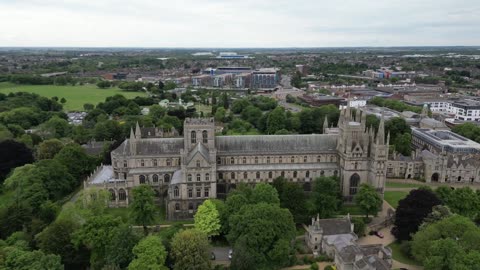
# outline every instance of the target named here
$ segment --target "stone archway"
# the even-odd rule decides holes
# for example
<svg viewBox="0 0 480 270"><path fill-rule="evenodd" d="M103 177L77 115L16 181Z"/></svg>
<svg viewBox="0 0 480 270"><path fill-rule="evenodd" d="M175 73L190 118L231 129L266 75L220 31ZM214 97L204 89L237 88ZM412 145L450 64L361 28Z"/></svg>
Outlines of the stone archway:
<svg viewBox="0 0 480 270"><path fill-rule="evenodd" d="M356 173L354 173L350 178L349 185L350 183L349 188L350 188L349 193L351 196L355 195L357 192L358 187L360 184L360 176Z"/></svg>
<svg viewBox="0 0 480 270"><path fill-rule="evenodd" d="M411 179L411 174L408 174L407 179Z"/></svg>
<svg viewBox="0 0 480 270"><path fill-rule="evenodd" d="M437 173L433 173L431 177L431 181L434 182L438 182L439 180L439 174Z"/></svg>

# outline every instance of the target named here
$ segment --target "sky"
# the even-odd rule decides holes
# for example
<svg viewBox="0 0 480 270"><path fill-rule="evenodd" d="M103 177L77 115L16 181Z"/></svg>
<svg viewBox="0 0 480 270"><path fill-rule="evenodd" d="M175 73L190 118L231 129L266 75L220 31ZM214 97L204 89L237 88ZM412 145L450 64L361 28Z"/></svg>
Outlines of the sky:
<svg viewBox="0 0 480 270"><path fill-rule="evenodd" d="M27 47L210 47L220 48L259 47L348 47L373 46L480 46L480 0L282 0L78 0L0 0L0 47L22 46Z"/></svg>

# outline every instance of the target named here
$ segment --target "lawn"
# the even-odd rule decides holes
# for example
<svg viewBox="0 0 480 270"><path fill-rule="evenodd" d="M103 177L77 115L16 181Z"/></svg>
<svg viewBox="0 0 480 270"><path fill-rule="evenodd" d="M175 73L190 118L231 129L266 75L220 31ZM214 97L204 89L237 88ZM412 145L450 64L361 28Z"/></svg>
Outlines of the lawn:
<svg viewBox="0 0 480 270"><path fill-rule="evenodd" d="M166 220L166 212L165 208L162 203L162 205L161 206L157 206L155 217L155 219L152 224L156 225L161 224L168 224L172 225L177 224L191 224L194 222L190 220L182 221L170 221ZM125 223L135 225L141 225L139 224L133 224L133 222L130 215L130 208L121 207L119 208L107 208L106 213L111 215L120 217Z"/></svg>
<svg viewBox="0 0 480 270"><path fill-rule="evenodd" d="M398 242L394 242L387 246L391 248L392 252L393 259L401 263L407 264L410 265L420 265L420 263L411 258L405 254L404 254L400 248L400 243Z"/></svg>
<svg viewBox="0 0 480 270"><path fill-rule="evenodd" d="M3 82L0 85L0 93L7 94L11 92L32 92L47 97L53 97L64 98L68 101L64 105L64 109L67 111L72 111L83 110L83 105L86 103L91 103L95 105L104 101L106 97L112 96L119 93L127 98L133 98L137 96L145 96L146 94L142 92L129 92L123 91L118 88L100 89L95 85L81 85L73 86L69 85L65 86L43 85L19 85Z"/></svg>
<svg viewBox="0 0 480 270"><path fill-rule="evenodd" d="M386 187L389 188L418 188L424 186L426 185L423 183L417 183L419 184L413 183L407 183L389 182L387 180Z"/></svg>
<svg viewBox="0 0 480 270"><path fill-rule="evenodd" d="M399 201L407 196L409 192L405 191L385 191L384 198L392 207L396 208L398 205L398 203Z"/></svg>
<svg viewBox="0 0 480 270"><path fill-rule="evenodd" d="M355 215L364 215L364 214L358 206L354 204L343 204L339 212L340 215L348 215L346 214Z"/></svg>

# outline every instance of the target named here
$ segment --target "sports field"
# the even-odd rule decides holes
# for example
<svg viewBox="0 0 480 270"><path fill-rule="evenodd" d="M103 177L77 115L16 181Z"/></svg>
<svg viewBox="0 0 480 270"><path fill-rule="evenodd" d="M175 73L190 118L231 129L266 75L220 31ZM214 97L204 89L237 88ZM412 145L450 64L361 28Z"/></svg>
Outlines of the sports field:
<svg viewBox="0 0 480 270"><path fill-rule="evenodd" d="M0 85L0 93L7 94L11 92L32 92L47 97L52 97L56 96L60 100L63 96L67 101L64 105L64 109L67 111L83 110L83 105L86 103L91 103L95 105L105 100L105 98L117 94L121 94L127 98L133 98L137 96L145 96L146 94L142 92L129 92L123 91L117 88L104 89L100 89L95 85L81 85L73 86L69 85L65 86L41 85L17 85L15 84L2 82Z"/></svg>

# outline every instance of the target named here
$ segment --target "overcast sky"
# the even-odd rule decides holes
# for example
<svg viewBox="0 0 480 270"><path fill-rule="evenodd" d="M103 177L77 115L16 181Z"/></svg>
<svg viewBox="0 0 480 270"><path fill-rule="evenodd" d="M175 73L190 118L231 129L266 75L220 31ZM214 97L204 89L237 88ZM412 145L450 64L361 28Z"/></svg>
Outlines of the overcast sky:
<svg viewBox="0 0 480 270"><path fill-rule="evenodd" d="M322 47L343 46L474 45L480 45L480 0L295 0L119 0L0 0L0 46L61 46L84 47Z"/></svg>

